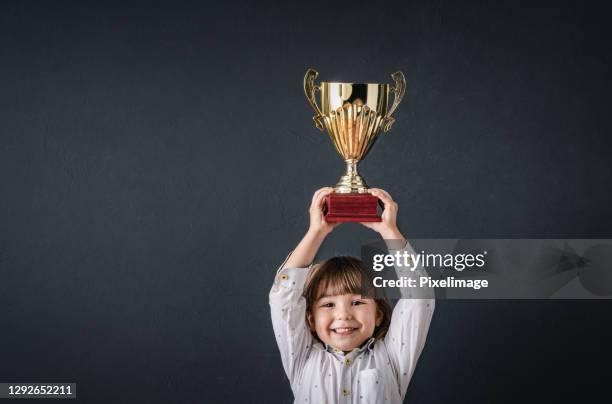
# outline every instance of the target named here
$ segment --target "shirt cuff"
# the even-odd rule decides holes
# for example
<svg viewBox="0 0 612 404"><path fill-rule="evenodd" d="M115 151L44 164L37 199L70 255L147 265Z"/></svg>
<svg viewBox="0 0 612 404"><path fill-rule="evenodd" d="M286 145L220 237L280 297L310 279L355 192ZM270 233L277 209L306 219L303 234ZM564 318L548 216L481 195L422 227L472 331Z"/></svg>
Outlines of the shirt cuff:
<svg viewBox="0 0 612 404"><path fill-rule="evenodd" d="M287 290L293 289L297 289L302 290L306 281L309 272L308 268L285 268L278 271L274 282L274 286Z"/></svg>
<svg viewBox="0 0 612 404"><path fill-rule="evenodd" d="M277 269L277 274L279 274L281 270L286 263L289 259L291 256L293 252L293 250L291 250L283 261L279 266Z"/></svg>
<svg viewBox="0 0 612 404"><path fill-rule="evenodd" d="M277 275L280 273L283 267L289 259L293 253L294 250L293 250L289 252L289 253L277 269ZM302 267L302 269L308 269L308 270L312 268L313 264L311 263L310 265L306 267Z"/></svg>

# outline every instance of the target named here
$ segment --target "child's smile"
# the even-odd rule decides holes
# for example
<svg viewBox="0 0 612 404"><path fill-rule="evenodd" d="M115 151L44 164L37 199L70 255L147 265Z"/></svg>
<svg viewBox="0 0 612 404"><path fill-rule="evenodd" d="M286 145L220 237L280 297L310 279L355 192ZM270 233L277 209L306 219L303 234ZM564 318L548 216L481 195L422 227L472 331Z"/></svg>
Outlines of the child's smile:
<svg viewBox="0 0 612 404"><path fill-rule="evenodd" d="M343 327L341 328L332 328L332 331L342 336L347 336L352 334L354 330L358 329L355 327Z"/></svg>

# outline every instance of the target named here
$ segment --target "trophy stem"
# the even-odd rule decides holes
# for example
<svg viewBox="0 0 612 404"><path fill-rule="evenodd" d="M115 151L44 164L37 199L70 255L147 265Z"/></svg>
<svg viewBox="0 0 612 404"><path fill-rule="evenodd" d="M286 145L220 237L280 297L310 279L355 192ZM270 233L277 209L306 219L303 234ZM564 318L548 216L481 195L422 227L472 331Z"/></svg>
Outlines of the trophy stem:
<svg viewBox="0 0 612 404"><path fill-rule="evenodd" d="M359 160L355 159L348 159L344 161L347 163L346 169L346 173L341 177L339 181L334 188L336 193L344 194L353 193L367 193L368 188L365 182L362 177L358 173L357 168L357 164Z"/></svg>

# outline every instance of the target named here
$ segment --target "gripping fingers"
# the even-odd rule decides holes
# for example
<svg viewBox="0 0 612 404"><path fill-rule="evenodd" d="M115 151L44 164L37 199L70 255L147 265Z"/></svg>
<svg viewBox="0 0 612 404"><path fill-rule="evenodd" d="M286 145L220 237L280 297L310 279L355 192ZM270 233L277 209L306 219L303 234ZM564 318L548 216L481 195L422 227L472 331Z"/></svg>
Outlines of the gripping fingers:
<svg viewBox="0 0 612 404"><path fill-rule="evenodd" d="M314 203L317 199L318 194L322 192L327 188L325 187L318 189L313 193L312 201L311 205L314 205Z"/></svg>
<svg viewBox="0 0 612 404"><path fill-rule="evenodd" d="M313 195L312 202L310 208L313 209L320 209L322 206L323 201L324 197L333 191L333 188L329 187L319 188Z"/></svg>
<svg viewBox="0 0 612 404"><path fill-rule="evenodd" d="M326 196L327 196L333 192L333 188L328 188L318 196L318 205L316 205L320 208L322 208L324 204Z"/></svg>
<svg viewBox="0 0 612 404"><path fill-rule="evenodd" d="M397 210L397 204L392 198L389 193L381 189L377 188L373 188L369 190L371 194L378 197L383 203L386 210L388 208Z"/></svg>

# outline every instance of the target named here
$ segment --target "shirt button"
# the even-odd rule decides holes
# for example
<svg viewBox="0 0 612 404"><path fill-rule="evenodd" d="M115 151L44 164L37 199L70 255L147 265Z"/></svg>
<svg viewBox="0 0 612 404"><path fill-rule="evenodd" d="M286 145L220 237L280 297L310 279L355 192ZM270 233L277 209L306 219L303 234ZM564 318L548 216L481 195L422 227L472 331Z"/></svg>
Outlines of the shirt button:
<svg viewBox="0 0 612 404"><path fill-rule="evenodd" d="M284 274L280 276L280 279L284 281L289 279L288 275Z"/></svg>
<svg viewBox="0 0 612 404"><path fill-rule="evenodd" d="M350 365L351 364L351 360L347 358L345 361L345 365Z"/></svg>
<svg viewBox="0 0 612 404"><path fill-rule="evenodd" d="M347 395L348 397L350 393L348 389L344 388L343 390L342 388L342 392L343 396L347 397Z"/></svg>

